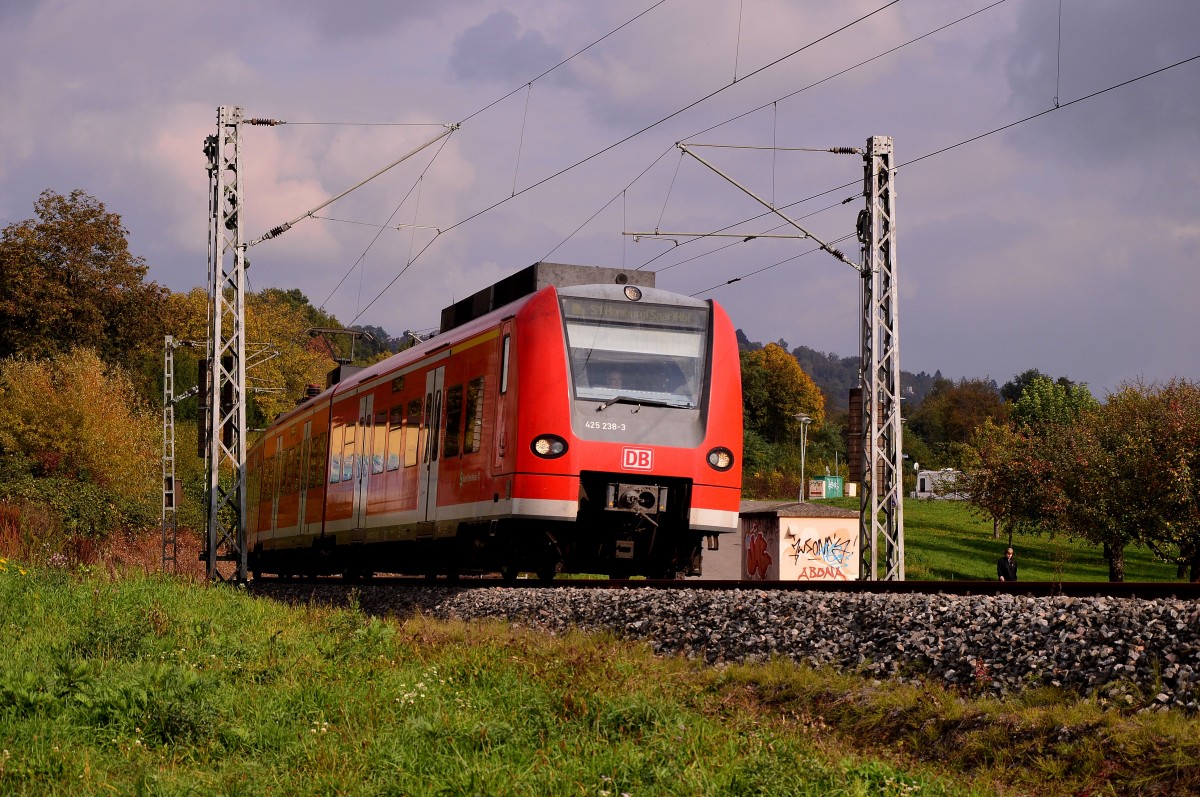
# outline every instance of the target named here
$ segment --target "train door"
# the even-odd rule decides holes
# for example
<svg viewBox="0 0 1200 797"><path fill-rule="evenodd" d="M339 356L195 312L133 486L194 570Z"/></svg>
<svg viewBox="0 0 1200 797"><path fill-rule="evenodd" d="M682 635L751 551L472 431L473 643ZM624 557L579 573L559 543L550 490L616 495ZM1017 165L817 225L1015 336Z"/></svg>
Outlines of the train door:
<svg viewBox="0 0 1200 797"><path fill-rule="evenodd" d="M509 392L511 345L511 334L512 320L501 323L501 354L494 428L493 455L493 473L502 473L513 468L506 462L508 440L507 435L508 396Z"/></svg>
<svg viewBox="0 0 1200 797"><path fill-rule="evenodd" d="M425 402L425 437L422 458L419 470L418 511L418 521L431 521L436 519L439 449L441 436L444 377L445 366L430 371L427 375Z"/></svg>
<svg viewBox="0 0 1200 797"><path fill-rule="evenodd" d="M271 457L273 464L271 471L271 499L272 503L270 528L273 536L278 527L278 514L280 498L280 474L283 464L283 435L278 435L275 439Z"/></svg>
<svg viewBox="0 0 1200 797"><path fill-rule="evenodd" d="M297 533L301 534L305 533L305 520L307 496L309 481L311 450L311 428L312 424L311 420L304 423L299 462L299 471L297 480L298 488Z"/></svg>
<svg viewBox="0 0 1200 797"><path fill-rule="evenodd" d="M370 465L372 454L373 433L371 428L373 413L373 394L367 394L360 398L358 426L362 429L358 441L355 459L355 484L353 496L354 528L361 528L365 526L369 482L371 471Z"/></svg>

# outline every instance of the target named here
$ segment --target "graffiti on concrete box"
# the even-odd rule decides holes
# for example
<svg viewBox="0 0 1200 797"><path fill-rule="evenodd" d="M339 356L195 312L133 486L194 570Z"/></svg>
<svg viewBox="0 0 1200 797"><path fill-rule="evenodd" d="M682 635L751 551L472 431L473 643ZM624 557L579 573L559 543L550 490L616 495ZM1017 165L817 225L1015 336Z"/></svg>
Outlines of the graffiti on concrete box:
<svg viewBox="0 0 1200 797"><path fill-rule="evenodd" d="M789 561L789 567L781 567L781 578L801 580L853 580L858 578L859 571L858 526L850 527L845 520L797 518L781 518L784 554Z"/></svg>
<svg viewBox="0 0 1200 797"><path fill-rule="evenodd" d="M744 566L743 567L743 578L757 580L778 579L776 560L771 551L778 551L778 527L774 517L769 520L756 518L742 520Z"/></svg>

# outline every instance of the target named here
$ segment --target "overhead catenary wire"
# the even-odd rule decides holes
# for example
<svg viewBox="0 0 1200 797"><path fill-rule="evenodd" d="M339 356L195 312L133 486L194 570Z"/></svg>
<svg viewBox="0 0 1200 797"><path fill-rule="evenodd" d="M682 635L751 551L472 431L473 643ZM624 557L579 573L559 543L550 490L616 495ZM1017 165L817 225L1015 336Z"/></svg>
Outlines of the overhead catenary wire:
<svg viewBox="0 0 1200 797"><path fill-rule="evenodd" d="M782 265L789 263L802 257L816 252L823 251L822 247L818 246L788 258L709 287L690 295L695 297L707 292L736 283ZM856 237L857 233L851 233L828 242L833 245Z"/></svg>
<svg viewBox="0 0 1200 797"><path fill-rule="evenodd" d="M699 136L764 109L769 106L774 107L777 115L777 106L779 102L788 99L828 81L861 67L956 25L1002 4L1008 0L997 0L987 6L965 15L896 46L774 100L690 135L688 138ZM849 183L825 192L784 205L781 209L786 210L802 203L850 186L855 183ZM670 252L670 250L665 250L637 267L639 271ZM721 231L765 217L769 213L765 213L720 229ZM556 246L555 251L581 230L586 223L575 230ZM626 186L626 190L644 175L644 171ZM773 165L772 174L772 184L774 190L774 169ZM774 191L773 189L772 205L774 205ZM599 214L598 210L589 220ZM685 241L681 246L692 242ZM604 204L605 208L612 200Z"/></svg>
<svg viewBox="0 0 1200 797"><path fill-rule="evenodd" d="M379 239L385 229L389 229L389 226L385 225L380 227L376 234L369 243L360 257L341 278L338 283L317 309L323 309L328 302L358 265L362 262L366 255ZM443 136L441 145L427 164L418 179L397 205L389 217L389 222L394 218L407 199L417 187L421 180L440 154L448 139ZM433 238L435 239L442 233L439 229ZM351 322L355 321L361 314L361 310Z"/></svg>
<svg viewBox="0 0 1200 797"><path fill-rule="evenodd" d="M310 216L378 177L417 154L426 148L450 135L460 128L458 124L448 124L441 133L408 152L400 158L379 170L365 179L336 195L330 198L308 211L283 224L276 226L258 238L244 245L248 248L276 237L287 231L298 222Z"/></svg>
<svg viewBox="0 0 1200 797"><path fill-rule="evenodd" d="M659 269L653 273L658 274L714 254L732 247L746 243L753 238L770 237L770 234L789 225L780 224L768 230L766 234L751 235L740 241L732 242L677 262ZM843 205L858 198L862 195L855 195L846 199L824 207L797 218L797 220L803 220ZM722 233L718 231L692 240L701 240L706 237ZM654 261L648 261L643 267ZM685 244L693 242L688 240Z"/></svg>
<svg viewBox="0 0 1200 797"><path fill-rule="evenodd" d="M509 201L553 180L680 115L690 109L720 94L736 84L730 82L689 103L654 122L534 183L471 214L443 229L443 232L449 232L505 204ZM891 0L883 5L853 20L750 72L738 82L743 82L856 25L897 4L900 0ZM355 318L351 323L372 307L397 280L393 278ZM429 248L427 244L414 258L413 263ZM412 266L409 262L397 278Z"/></svg>
<svg viewBox="0 0 1200 797"><path fill-rule="evenodd" d="M776 103L790 98L893 53L1007 2L1007 0L997 0L988 6L961 17L855 64L757 107L691 134L688 138L694 138L765 109Z"/></svg>
<svg viewBox="0 0 1200 797"><path fill-rule="evenodd" d="M898 164L897 169L902 168L941 154L1019 125L1094 98L1109 92L1200 59L1200 53L1190 57L1078 98L1047 109L957 143L942 148L905 162Z"/></svg>
<svg viewBox="0 0 1200 797"><path fill-rule="evenodd" d="M462 119L460 123L464 123L483 113L526 87L555 71L567 63L623 29L663 4L667 0L659 0L651 6L571 55L563 59L531 80L482 107Z"/></svg>
<svg viewBox="0 0 1200 797"><path fill-rule="evenodd" d="M543 262L552 255L572 237L618 198L624 198L627 190L647 173L673 149L669 147L645 168L622 190L611 198L557 245L539 259Z"/></svg>
<svg viewBox="0 0 1200 797"><path fill-rule="evenodd" d="M531 89L533 83L550 74L570 61L644 16L662 4L667 0L658 0L646 9L581 49L564 59L563 59L528 82L521 87L517 87L503 96L484 106L467 116L455 126L455 129L507 98L519 91L524 87ZM334 289L322 304L322 308L337 291L344 282L349 273L352 273L354 266L352 266L350 270L345 274ZM350 323L355 321L380 297L376 296L368 307L358 312L355 317ZM410 259L404 268L397 276L398 277L406 271L412 265L413 259ZM306 215L311 215L333 201L331 200L320 207L315 209ZM429 244L427 244L417 253L417 258L427 249ZM515 189L517 176L514 171L514 182L513 193L514 197L516 193ZM446 230L438 229L434 240ZM281 225L276 235L280 232L284 231L283 225ZM339 198L349 192L348 190L334 199ZM302 216L290 223L294 223L305 217ZM520 152L518 152L518 167L519 169ZM308 123L311 124L334 124L332 123ZM526 113L528 109L528 98L527 100ZM373 247L374 240L370 243ZM395 279L389 285L394 284ZM410 254L411 252L411 243L410 245Z"/></svg>
<svg viewBox="0 0 1200 797"><path fill-rule="evenodd" d="M995 134L1054 112L1091 99L1142 80L1200 59L1200 53L1163 67L1050 108L953 144L941 148L896 165L895 171L916 164ZM706 289L702 293L735 283L787 261L782 261L766 268L751 272ZM801 202L848 187L855 183L849 183L837 188L831 189L803 200ZM761 218L770 214L764 213L753 218L738 222L734 226ZM838 243L853 236L848 235L830 242Z"/></svg>

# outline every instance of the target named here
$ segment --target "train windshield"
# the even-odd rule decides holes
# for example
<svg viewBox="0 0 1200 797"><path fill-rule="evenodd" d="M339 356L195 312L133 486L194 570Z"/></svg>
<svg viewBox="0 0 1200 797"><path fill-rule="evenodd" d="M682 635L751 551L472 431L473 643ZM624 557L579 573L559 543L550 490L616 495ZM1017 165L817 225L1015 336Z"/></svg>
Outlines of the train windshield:
<svg viewBox="0 0 1200 797"><path fill-rule="evenodd" d="M699 404L705 371L709 320L709 307L701 307L624 302L587 298L563 297L563 310L575 395L579 399L605 401L621 398L695 409Z"/></svg>

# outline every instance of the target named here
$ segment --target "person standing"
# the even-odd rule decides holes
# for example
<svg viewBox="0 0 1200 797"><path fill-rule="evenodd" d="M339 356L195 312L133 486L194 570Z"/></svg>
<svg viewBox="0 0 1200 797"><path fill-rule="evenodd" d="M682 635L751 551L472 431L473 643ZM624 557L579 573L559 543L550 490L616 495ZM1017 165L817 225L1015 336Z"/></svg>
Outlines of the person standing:
<svg viewBox="0 0 1200 797"><path fill-rule="evenodd" d="M1006 549L1005 555L998 560L997 567L997 574L1000 581L1017 581L1017 563L1015 562L1013 549L1010 547Z"/></svg>

